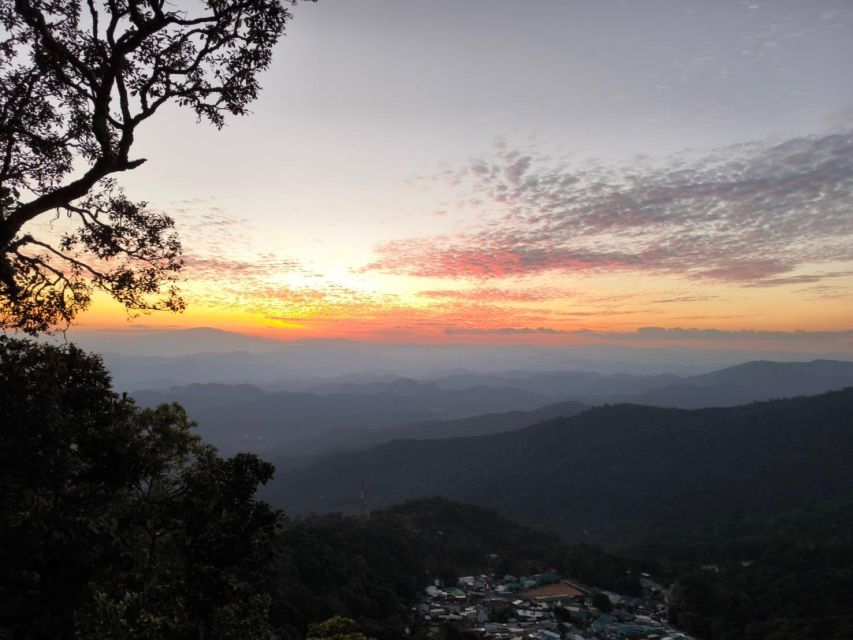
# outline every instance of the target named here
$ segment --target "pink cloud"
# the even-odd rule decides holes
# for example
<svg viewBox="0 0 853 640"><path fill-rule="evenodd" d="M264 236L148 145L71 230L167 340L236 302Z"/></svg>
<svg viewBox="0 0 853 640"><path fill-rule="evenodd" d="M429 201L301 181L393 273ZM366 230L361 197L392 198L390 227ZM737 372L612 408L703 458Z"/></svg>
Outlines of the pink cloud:
<svg viewBox="0 0 853 640"><path fill-rule="evenodd" d="M684 275L687 279L731 282L754 286L774 286L789 283L790 273L799 266L853 260L853 133L793 139L780 144L750 144L716 150L701 156L679 155L653 163L644 159L632 165L608 166L593 163L570 170L519 152L498 148L496 156L471 162L459 200L489 215L474 231L444 237L400 239L377 246L378 257L364 269L427 277L478 279L518 277L552 271L581 274L618 271Z"/></svg>
<svg viewBox="0 0 853 640"><path fill-rule="evenodd" d="M441 300L456 300L478 302L537 302L571 297L571 293L567 291L544 288L528 289L510 289L481 288L477 289L454 290L452 289L420 291L418 295L424 297Z"/></svg>

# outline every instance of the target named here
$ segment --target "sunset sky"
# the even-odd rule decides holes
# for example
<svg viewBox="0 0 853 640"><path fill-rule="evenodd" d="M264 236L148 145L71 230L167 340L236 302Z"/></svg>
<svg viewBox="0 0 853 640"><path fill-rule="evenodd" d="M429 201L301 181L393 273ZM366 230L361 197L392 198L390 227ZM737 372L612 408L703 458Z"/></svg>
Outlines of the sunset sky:
<svg viewBox="0 0 853 640"><path fill-rule="evenodd" d="M100 297L79 322L81 329L209 326L284 339L342 337L374 341L566 343L601 340L665 344L727 341L729 346L789 345L790 349L853 354L853 7L849 0L648 0L528 0L324 0L298 6L251 114L217 131L174 107L139 131L135 155L149 162L120 178L130 197L147 200L176 219L185 245L187 310L183 315L155 314L128 323L124 311Z"/></svg>

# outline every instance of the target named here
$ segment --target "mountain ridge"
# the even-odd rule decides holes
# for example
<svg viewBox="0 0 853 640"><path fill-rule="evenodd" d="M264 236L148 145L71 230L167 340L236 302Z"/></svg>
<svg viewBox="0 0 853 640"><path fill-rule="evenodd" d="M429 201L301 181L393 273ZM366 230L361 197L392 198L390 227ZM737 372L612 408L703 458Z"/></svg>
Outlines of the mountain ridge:
<svg viewBox="0 0 853 640"><path fill-rule="evenodd" d="M853 491L853 388L815 396L755 403L738 407L695 410L669 409L625 404L596 407L572 417L550 420L522 429L498 434L441 440L399 440L360 452L332 456L303 469L281 473L266 492L267 497L288 512L351 510L358 503L353 487L364 481L373 505L382 506L426 495L437 495L497 509L525 523L549 527L574 538L616 539L632 528L646 529L734 516L739 512L766 513Z"/></svg>

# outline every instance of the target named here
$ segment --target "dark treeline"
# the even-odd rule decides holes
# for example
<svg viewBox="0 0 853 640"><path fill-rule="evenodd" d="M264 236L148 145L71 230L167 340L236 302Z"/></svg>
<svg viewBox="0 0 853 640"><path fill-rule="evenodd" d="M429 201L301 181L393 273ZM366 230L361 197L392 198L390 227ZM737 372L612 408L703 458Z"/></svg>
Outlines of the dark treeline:
<svg viewBox="0 0 853 640"><path fill-rule="evenodd" d="M589 585L628 594L639 594L638 573L649 570L663 585L672 585L670 619L682 630L704 640L799 640L806 638L841 640L853 637L853 616L848 603L853 602L853 501L845 500L817 505L772 518L722 521L707 528L668 532L646 542L607 552L595 546L565 544L559 538L512 523L489 510L435 498L418 500L373 515L367 520L332 515L285 523L278 545L289 570L277 569L278 590L273 601L290 604L281 620L301 630L308 620L341 614L354 617L376 638L399 638L406 607L422 576L450 581L460 575L490 571L519 575L550 567Z"/></svg>
<svg viewBox="0 0 853 640"><path fill-rule="evenodd" d="M224 459L195 436L183 410L176 404L141 410L129 398L115 394L100 359L70 346L61 348L0 337L0 580L0 631L10 638L271 638L267 612L270 597L259 588L258 577L270 561L278 516L270 506L254 498L256 487L271 478L272 466L247 453Z"/></svg>
<svg viewBox="0 0 853 640"><path fill-rule="evenodd" d="M276 546L277 555L272 588L273 597L272 620L295 637L312 621L340 614L357 619L370 634L381 639L401 638L405 626L410 626L409 608L421 587L436 579L453 585L460 575L487 573L525 575L552 569L593 585L633 594L641 592L638 577L643 566L589 545L568 545L557 537L518 525L489 510L440 498L416 500L363 518L331 515L284 522Z"/></svg>
<svg viewBox="0 0 853 640"><path fill-rule="evenodd" d="M845 639L853 636L853 498L814 505L771 518L728 520L700 530L675 531L643 544L621 551L631 556L643 558L675 583L670 614L674 623L687 632L709 640L797 640L802 638Z"/></svg>

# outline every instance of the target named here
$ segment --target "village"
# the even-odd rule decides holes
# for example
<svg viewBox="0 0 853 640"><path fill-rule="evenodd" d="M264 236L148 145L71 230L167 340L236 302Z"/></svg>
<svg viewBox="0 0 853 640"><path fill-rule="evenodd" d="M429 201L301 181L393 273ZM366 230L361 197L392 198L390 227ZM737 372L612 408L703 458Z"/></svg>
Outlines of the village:
<svg viewBox="0 0 853 640"><path fill-rule="evenodd" d="M502 577L482 575L460 577L456 584L451 586L436 584L427 587L423 598L415 608L420 626L427 629L429 637L442 637L442 630L451 627L465 631L465 637L477 637L486 640L652 640L692 640L666 623L668 591L645 574L639 578L644 592L642 597L631 597L592 588L564 578L554 571L529 576L519 577L508 575Z"/></svg>

